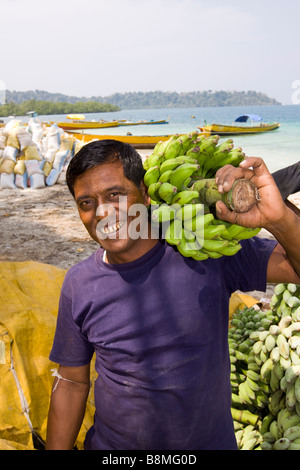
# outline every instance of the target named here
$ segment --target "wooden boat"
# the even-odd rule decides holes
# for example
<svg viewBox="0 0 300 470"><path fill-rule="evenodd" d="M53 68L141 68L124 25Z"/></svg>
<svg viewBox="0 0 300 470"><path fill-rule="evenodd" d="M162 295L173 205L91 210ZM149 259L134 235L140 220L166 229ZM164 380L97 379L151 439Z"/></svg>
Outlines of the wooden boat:
<svg viewBox="0 0 300 470"><path fill-rule="evenodd" d="M124 120L120 120L119 123L120 126L130 126L143 125L162 124L167 124L170 122L167 120L151 120L149 121L143 120L135 122Z"/></svg>
<svg viewBox="0 0 300 470"><path fill-rule="evenodd" d="M230 125L222 124L214 124L198 127L200 131L210 135L216 135L225 136L232 135L253 134L262 133L274 130L279 128L280 124L278 122L270 123L263 123L260 116L248 114L245 114L238 117L235 121L237 123L245 123L249 120L252 120L252 125L238 125L234 124ZM258 122L260 124L254 124Z"/></svg>
<svg viewBox="0 0 300 470"><path fill-rule="evenodd" d="M163 135L151 136L145 135L141 136L125 135L102 135L86 134L78 132L72 132L74 133L67 132L78 140L87 143L93 140L103 140L108 139L113 140L117 140L122 142L131 144L135 148L144 149L148 149L154 148L156 144L160 141L165 141L169 139L172 135Z"/></svg>
<svg viewBox="0 0 300 470"><path fill-rule="evenodd" d="M102 128L115 127L119 126L119 122L117 121L83 121L77 120L79 121L61 122L56 122L57 126L61 128L66 131L78 130L85 129L95 129ZM55 124L55 122L51 121L50 120L50 124Z"/></svg>

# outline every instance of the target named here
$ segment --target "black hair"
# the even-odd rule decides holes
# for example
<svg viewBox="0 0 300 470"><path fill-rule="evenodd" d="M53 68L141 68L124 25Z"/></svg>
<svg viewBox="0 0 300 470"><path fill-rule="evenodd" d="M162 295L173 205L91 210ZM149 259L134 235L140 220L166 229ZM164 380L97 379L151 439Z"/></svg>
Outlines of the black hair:
<svg viewBox="0 0 300 470"><path fill-rule="evenodd" d="M90 142L90 143L83 146L70 161L66 174L66 182L70 192L74 196L74 185L77 178L87 171L101 164L108 163L112 163L119 160L123 166L124 175L139 188L144 177L145 171L143 167L142 160L138 153L131 145L114 140L105 139Z"/></svg>

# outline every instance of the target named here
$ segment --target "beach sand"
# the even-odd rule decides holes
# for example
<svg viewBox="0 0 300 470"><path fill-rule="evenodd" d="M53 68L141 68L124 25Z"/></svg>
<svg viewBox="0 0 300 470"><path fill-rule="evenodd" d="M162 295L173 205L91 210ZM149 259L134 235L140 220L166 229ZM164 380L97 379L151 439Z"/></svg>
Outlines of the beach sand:
<svg viewBox="0 0 300 470"><path fill-rule="evenodd" d="M1 244L0 261L27 261L32 260L53 265L66 269L85 259L97 249L97 243L91 240L79 217L74 201L65 184L58 184L40 189L8 189L0 190L0 207L1 227L0 236ZM272 295L273 286L269 285L266 293L254 292L255 298L268 297ZM291 201L300 208L300 192L290 197ZM273 236L263 229L260 236L268 238ZM140 151L142 157L149 153L149 151Z"/></svg>

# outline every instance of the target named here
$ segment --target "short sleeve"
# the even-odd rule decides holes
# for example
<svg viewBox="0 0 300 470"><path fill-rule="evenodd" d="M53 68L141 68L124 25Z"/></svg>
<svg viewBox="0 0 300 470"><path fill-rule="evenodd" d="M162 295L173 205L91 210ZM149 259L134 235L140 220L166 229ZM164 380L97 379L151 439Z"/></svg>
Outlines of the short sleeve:
<svg viewBox="0 0 300 470"><path fill-rule="evenodd" d="M79 325L74 320L72 302L62 291L60 297L58 314L55 334L52 349L49 357L51 361L64 366L76 367L85 365L90 362L94 352L94 348L81 331Z"/></svg>
<svg viewBox="0 0 300 470"><path fill-rule="evenodd" d="M234 257L223 257L223 269L226 283L229 290L232 293L238 290L245 292L256 290L264 292L267 286L267 270L270 257L274 249L278 242L276 240L272 240L255 237L251 239L241 242L242 248Z"/></svg>

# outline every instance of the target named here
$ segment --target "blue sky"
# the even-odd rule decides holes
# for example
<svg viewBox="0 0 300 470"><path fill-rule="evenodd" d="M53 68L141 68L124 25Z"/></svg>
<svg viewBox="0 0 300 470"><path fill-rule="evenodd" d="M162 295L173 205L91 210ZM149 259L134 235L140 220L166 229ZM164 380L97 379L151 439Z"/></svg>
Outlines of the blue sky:
<svg viewBox="0 0 300 470"><path fill-rule="evenodd" d="M37 0L0 0L1 34L2 39L0 77L0 86L4 83L7 89L21 91L37 89L79 96L106 96L118 92L153 91L157 90L182 92L208 90L256 90L267 94L285 104L292 104L293 82L300 79L299 53L300 37L300 3L296 0L248 0L215 0L211 2L195 0L52 0L48 3Z"/></svg>

